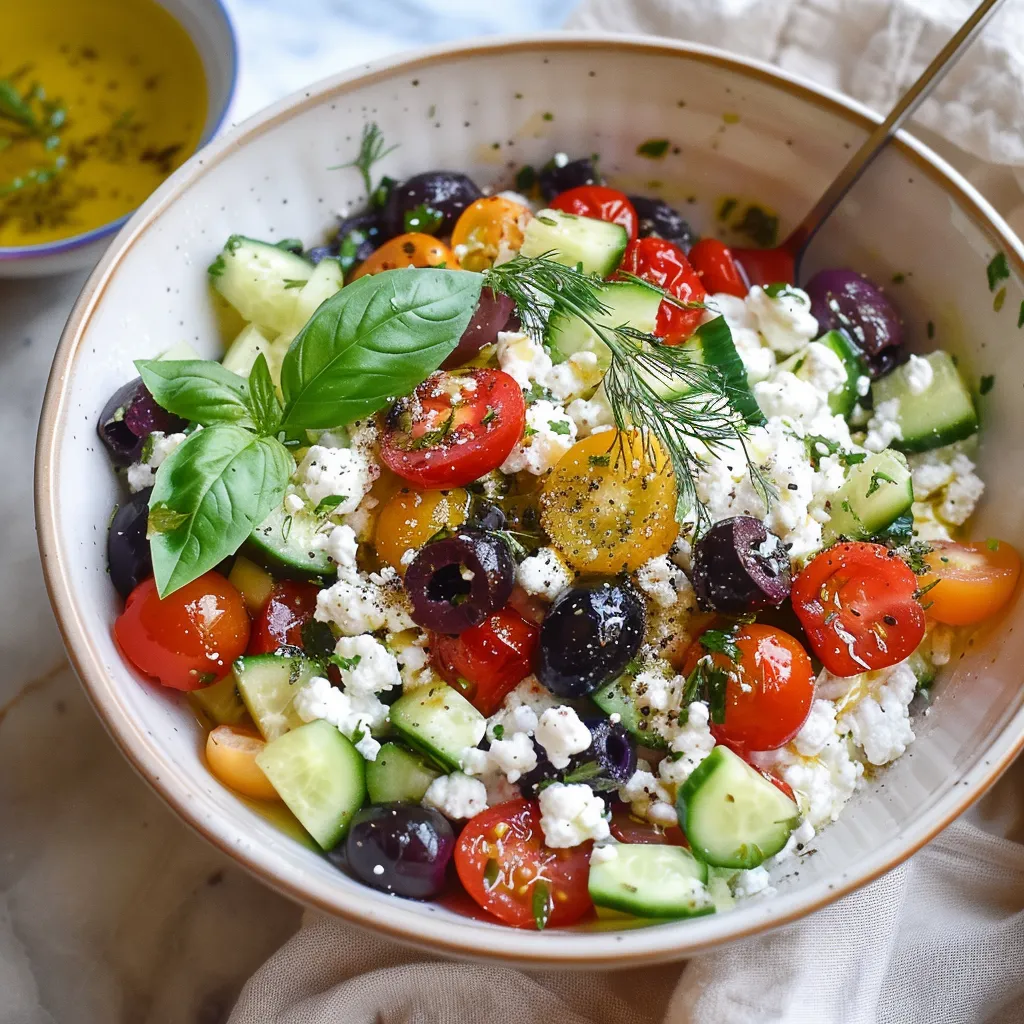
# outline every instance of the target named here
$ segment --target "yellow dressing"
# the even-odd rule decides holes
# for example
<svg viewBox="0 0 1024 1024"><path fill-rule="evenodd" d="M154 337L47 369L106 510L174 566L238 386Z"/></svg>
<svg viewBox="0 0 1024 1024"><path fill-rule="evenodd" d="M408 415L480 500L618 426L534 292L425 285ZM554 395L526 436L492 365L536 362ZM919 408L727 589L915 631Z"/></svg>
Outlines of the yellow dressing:
<svg viewBox="0 0 1024 1024"><path fill-rule="evenodd" d="M153 0L0 0L0 16L5 44L0 59L0 87L9 82L46 130L35 132L9 117L0 116L0 247L33 245L68 238L104 225L132 211L197 148L207 116L207 90L201 60L185 30ZM51 129L48 122L54 108L65 110L64 122ZM47 181L32 180L41 171Z"/></svg>

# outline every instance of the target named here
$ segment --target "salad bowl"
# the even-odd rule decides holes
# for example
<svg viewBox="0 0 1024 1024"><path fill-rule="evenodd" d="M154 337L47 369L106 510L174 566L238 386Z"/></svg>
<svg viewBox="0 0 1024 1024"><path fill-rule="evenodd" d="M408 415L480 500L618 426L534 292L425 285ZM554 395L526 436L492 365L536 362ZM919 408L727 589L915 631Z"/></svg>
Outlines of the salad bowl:
<svg viewBox="0 0 1024 1024"><path fill-rule="evenodd" d="M185 342L204 356L218 357L222 341L203 270L229 235L270 238L298 236L307 247L321 244L335 214L360 204L366 189L350 162L365 123L374 121L393 148L378 169L398 179L434 166L464 171L482 185L508 189L518 166L543 163L554 152L599 153L605 177L623 191L659 194L683 209L698 229L724 235L778 218L784 228L804 211L876 120L850 101L758 64L705 48L644 39L587 34L498 40L448 47L357 69L286 99L212 144L171 177L126 225L89 280L64 331L47 390L36 455L36 513L45 578L70 657L106 727L137 770L190 825L264 881L308 905L436 952L540 966L615 967L668 961L794 920L891 869L934 836L993 784L1024 742L1024 709L1017 669L1024 651L1016 604L971 639L963 653L940 673L930 706L915 714L912 752L865 782L837 822L816 836L814 857L794 858L773 880L775 892L711 917L630 928L610 919L539 934L460 914L449 904L408 902L362 886L216 782L203 763L203 733L183 703L134 674L121 657L111 629L120 609L107 575L103 530L118 489L93 428L103 399L133 375L132 360L154 357ZM984 433L977 460L988 489L973 525L974 535L1024 544L1020 476L1014 471L1024 440L1017 406L1024 370L1014 352L1024 320L1024 251L998 215L955 171L911 137L900 136L856 188L809 251L807 269L850 265L887 284L905 319L910 350L948 349L978 391Z"/></svg>

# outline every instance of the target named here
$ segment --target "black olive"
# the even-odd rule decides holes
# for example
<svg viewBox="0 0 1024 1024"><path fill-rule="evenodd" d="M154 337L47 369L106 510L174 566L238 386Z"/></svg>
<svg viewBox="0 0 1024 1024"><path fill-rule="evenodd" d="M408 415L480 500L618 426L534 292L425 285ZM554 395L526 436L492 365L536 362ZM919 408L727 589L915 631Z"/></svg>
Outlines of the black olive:
<svg viewBox="0 0 1024 1024"><path fill-rule="evenodd" d="M549 202L562 192L581 186L602 183L602 178L597 169L595 159L585 156L559 165L552 159L538 172L538 183L544 199Z"/></svg>
<svg viewBox="0 0 1024 1024"><path fill-rule="evenodd" d="M408 566L404 581L412 606L412 618L421 627L443 633L458 634L482 622L505 605L513 589L515 564L505 539L467 527L449 537L426 544Z"/></svg>
<svg viewBox="0 0 1024 1024"><path fill-rule="evenodd" d="M583 722L591 732L591 745L584 751L573 755L568 766L563 769L555 769L543 755L543 751L537 747L540 757L536 768L518 781L520 790L526 798L535 798L545 782L556 781L587 784L598 792L609 792L625 784L636 770L637 756L633 741L621 724L613 723L606 718L588 719Z"/></svg>
<svg viewBox="0 0 1024 1024"><path fill-rule="evenodd" d="M152 575L152 563L149 543L147 539L148 503L153 488L148 488L133 495L128 502L118 507L110 522L107 545L109 574L114 587L123 597L127 597L138 584Z"/></svg>
<svg viewBox="0 0 1024 1024"><path fill-rule="evenodd" d="M114 464L127 466L139 460L146 438L154 431L159 430L165 433L180 432L187 426L187 421L171 414L158 405L139 377L122 386L110 398L103 409L98 424L98 433Z"/></svg>
<svg viewBox="0 0 1024 1024"><path fill-rule="evenodd" d="M535 671L539 681L555 694L564 697L583 697L620 674L638 650L643 638L646 621L644 601L630 583L604 580L570 588L559 597L548 611L542 624Z"/></svg>
<svg viewBox="0 0 1024 1024"><path fill-rule="evenodd" d="M388 196L382 212L381 223L388 239L406 232L405 216L423 205L441 215L441 222L434 232L438 236L450 234L458 217L465 208L481 197L482 193L473 181L463 173L451 171L432 171L416 175L394 186Z"/></svg>
<svg viewBox="0 0 1024 1024"><path fill-rule="evenodd" d="M789 595L791 587L790 559L780 538L767 530L763 522L750 516L737 516L716 523L696 541L693 550L692 581L699 604L705 610L739 613L780 605Z"/></svg>
<svg viewBox="0 0 1024 1024"><path fill-rule="evenodd" d="M678 211L660 199L634 195L629 197L637 213L639 222L639 237L658 237L674 243L687 252L698 239L698 235Z"/></svg>
<svg viewBox="0 0 1024 1024"><path fill-rule="evenodd" d="M508 525L505 513L498 505L486 500L478 498L474 499L471 517L472 524L480 529L487 531L504 531Z"/></svg>

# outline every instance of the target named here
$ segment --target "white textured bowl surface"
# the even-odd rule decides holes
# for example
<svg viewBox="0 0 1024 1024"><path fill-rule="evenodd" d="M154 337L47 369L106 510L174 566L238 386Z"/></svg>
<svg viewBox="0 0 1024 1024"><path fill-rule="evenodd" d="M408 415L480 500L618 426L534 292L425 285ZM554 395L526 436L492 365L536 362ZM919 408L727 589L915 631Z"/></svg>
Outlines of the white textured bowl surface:
<svg viewBox="0 0 1024 1024"><path fill-rule="evenodd" d="M363 199L357 173L331 168L352 158L363 122L373 119L398 147L377 170L397 177L439 167L466 170L482 185L508 185L513 166L544 161L555 151L599 154L610 181L638 191L657 178L663 194L682 201L700 228L713 227L713 211L724 194L756 198L782 212L784 227L805 210L871 124L864 110L761 67L706 50L625 38L554 36L462 46L359 70L285 101L216 142L173 176L123 230L88 283L61 342L46 398L38 450L37 513L47 581L72 659L112 735L145 778L199 831L277 888L311 904L420 945L463 955L592 967L667 960L798 917L896 865L979 796L1011 759L1023 736L1019 666L1024 662L1024 630L1014 628L1019 612L942 676L932 712L916 721L918 737L909 753L858 794L795 872L778 880L778 895L722 915L625 931L584 928L537 935L456 915L442 906L395 900L352 881L238 801L203 767L201 731L175 696L141 680L125 667L110 629L121 605L105 571L105 525L119 488L94 431L97 414L110 393L133 375L132 362L185 340L212 357L220 352L204 269L229 233L320 242L336 211ZM888 283L896 272L906 277L892 292L904 312L913 348L949 347L973 373L996 374L995 389L983 401L986 430L980 461L989 489L973 533L1024 543L1020 465L1023 363L1016 317L1022 301L1020 244L978 195L920 146L906 140L892 146L832 220L808 265L853 265ZM1013 273L1001 312L994 311L985 265L998 249L1006 252ZM680 150L657 163L636 155L637 144L651 137L668 137ZM925 339L928 320L935 322L935 341Z"/></svg>
<svg viewBox="0 0 1024 1024"><path fill-rule="evenodd" d="M238 62L237 47L232 25L221 0L157 0L183 27L197 50L206 77L207 109L200 147L213 137L225 122L237 83ZM129 219L129 213L115 221L73 237L32 246L0 247L0 278L32 277L54 275L88 267L95 263L120 227Z"/></svg>

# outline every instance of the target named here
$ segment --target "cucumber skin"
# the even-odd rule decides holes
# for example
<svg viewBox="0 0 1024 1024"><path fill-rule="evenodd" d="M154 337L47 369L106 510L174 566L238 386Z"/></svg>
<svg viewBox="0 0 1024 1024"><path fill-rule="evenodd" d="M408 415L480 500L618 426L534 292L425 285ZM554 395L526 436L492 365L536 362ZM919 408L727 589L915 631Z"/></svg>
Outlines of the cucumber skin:
<svg viewBox="0 0 1024 1024"><path fill-rule="evenodd" d="M870 454L865 461L849 468L845 484L829 499L833 511L823 530L823 542L828 545L842 536L852 540L862 540L882 534L899 519L911 511L913 500L912 478L905 458L901 453L888 449ZM894 482L879 480L878 485L894 513L884 523L874 516L869 519L857 507L871 501L875 496L868 497L866 492L872 485L872 475L877 472L883 472L892 477ZM842 508L845 502L849 508Z"/></svg>
<svg viewBox="0 0 1024 1024"><path fill-rule="evenodd" d="M850 339L840 331L832 330L816 340L831 349L842 361L847 369L847 383L839 392L831 394L827 400L831 412L848 418L860 398L857 388L858 378L868 375L867 367L859 351Z"/></svg>
<svg viewBox="0 0 1024 1024"><path fill-rule="evenodd" d="M476 746L483 735L486 719L470 702L453 688L444 684L436 684L425 687L420 687L401 697L391 706L390 723L397 734L411 747L448 772L461 770L462 766L459 760L450 749L443 749L422 738L419 731L425 724L422 718L413 720L418 708L421 717L425 710L429 716L430 712L425 707L424 700L449 700L466 719L480 725L480 736L465 746ZM480 720L478 724L474 716Z"/></svg>
<svg viewBox="0 0 1024 1024"><path fill-rule="evenodd" d="M299 512L293 519L293 527L286 541L283 536L284 523L287 517L280 506L271 512L265 520L255 528L244 543L243 551L250 559L265 568L272 570L275 575L290 579L313 582L322 582L327 578L336 575L337 567L323 549L313 551L299 546L297 542L303 534L302 519L298 532L295 531L295 521L300 516L310 518L307 513ZM287 552L290 547L301 554L293 556Z"/></svg>
<svg viewBox="0 0 1024 1024"><path fill-rule="evenodd" d="M604 685L590 695L592 700L602 712L608 715L615 713L620 714L620 723L630 736L642 745L652 749L667 750L669 745L661 736L650 730L640 730L639 725L644 718L640 713L635 703L635 698L627 690L621 677Z"/></svg>
<svg viewBox="0 0 1024 1024"><path fill-rule="evenodd" d="M366 770L367 791L372 804L383 804L396 802L419 803L430 783L441 774L421 756L394 743L385 743L378 752L375 760L367 763ZM410 777L414 772L419 775L414 786Z"/></svg>
<svg viewBox="0 0 1024 1024"><path fill-rule="evenodd" d="M606 277L619 266L629 242L629 233L620 225L567 213L563 211L546 209L540 211L527 225L521 253L525 256L538 257L550 252L554 261L573 268L580 262L585 273ZM571 236L573 232L596 235L599 239L603 235L606 241L601 242L606 251L597 256L593 253L579 251L579 239ZM570 237L563 240L567 251L564 255L558 244L558 232L570 231ZM583 222L577 229L572 226L576 221Z"/></svg>
<svg viewBox="0 0 1024 1024"><path fill-rule="evenodd" d="M616 847L618 855L615 860L591 866L588 881L588 888L593 904L634 916L655 919L679 919L714 914L716 909L709 896L707 904L702 906L686 905L647 900L641 893L642 887L637 885L635 893L621 892L626 880L619 881L619 875L624 866L615 864L618 859L631 859L635 856L645 856L641 851L654 850L660 851L653 856L667 856L663 851L676 850L684 861L688 858L696 869L695 880L706 886L708 879L708 866L681 847L621 844Z"/></svg>

